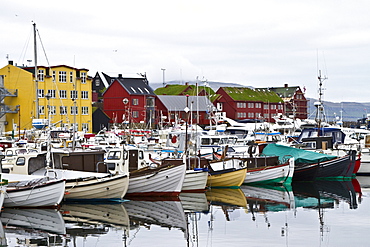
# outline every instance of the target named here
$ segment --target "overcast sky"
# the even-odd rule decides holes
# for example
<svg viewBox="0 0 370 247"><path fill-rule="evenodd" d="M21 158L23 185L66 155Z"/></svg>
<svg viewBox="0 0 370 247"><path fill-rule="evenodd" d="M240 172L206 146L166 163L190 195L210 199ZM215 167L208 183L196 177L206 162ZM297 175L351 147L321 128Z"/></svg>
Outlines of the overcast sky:
<svg viewBox="0 0 370 247"><path fill-rule="evenodd" d="M33 29L32 22L36 23L44 49L38 44L38 65L65 65L89 69L89 75L93 77L98 70L109 75L146 73L150 83L162 82L163 78L162 68L165 69L165 81L174 80L190 81L198 79L211 81L239 83L243 85L256 87L283 86L286 82L291 86L306 87L306 97L318 98L318 69L328 78L324 82L324 100L336 102L370 102L370 1L361 0L351 1L332 0L302 1L296 0L224 1L180 0L90 1L68 0L57 2L43 0L25 1L2 1L0 17L0 67L4 66L11 60L18 64L34 64L26 61L33 60Z"/></svg>

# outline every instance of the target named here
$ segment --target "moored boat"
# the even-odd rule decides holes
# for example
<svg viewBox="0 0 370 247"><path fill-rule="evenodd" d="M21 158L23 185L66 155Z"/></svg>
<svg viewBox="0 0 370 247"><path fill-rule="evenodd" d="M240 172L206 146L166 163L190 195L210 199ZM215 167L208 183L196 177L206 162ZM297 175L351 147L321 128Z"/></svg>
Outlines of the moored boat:
<svg viewBox="0 0 370 247"><path fill-rule="evenodd" d="M5 195L4 202L4 207L52 207L56 206L60 204L63 198L65 190L65 180L48 180L48 178L44 176L18 175L20 174L9 174L1 173L2 178L8 180L8 184Z"/></svg>
<svg viewBox="0 0 370 247"><path fill-rule="evenodd" d="M234 168L227 168L229 169L225 169L214 171L209 171L209 174L207 182L207 186L210 187L230 187L239 188L243 183L247 173L246 172L246 168L242 168L238 169Z"/></svg>
<svg viewBox="0 0 370 247"><path fill-rule="evenodd" d="M349 168L355 165L355 154L347 155L340 157L312 151L276 144L268 144L263 150L263 154L267 155L278 155L281 160L284 157L289 156L294 157L295 165L294 171L293 180L303 180L326 179L352 179L352 174L353 168Z"/></svg>
<svg viewBox="0 0 370 247"><path fill-rule="evenodd" d="M111 173L119 173L123 168L128 168L130 173L129 178L129 183L126 198L154 196L159 197L165 196L176 197L180 194L184 180L186 167L182 160L174 160L173 162L157 163L152 162L149 164L149 159L145 159L144 151L142 149L130 146L124 147L109 150L106 156L106 163Z"/></svg>

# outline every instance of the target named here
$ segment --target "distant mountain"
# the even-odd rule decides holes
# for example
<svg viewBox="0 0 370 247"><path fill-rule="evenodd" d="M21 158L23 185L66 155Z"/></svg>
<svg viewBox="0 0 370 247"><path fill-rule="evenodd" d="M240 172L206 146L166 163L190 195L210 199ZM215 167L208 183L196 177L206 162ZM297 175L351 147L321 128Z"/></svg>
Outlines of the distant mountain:
<svg viewBox="0 0 370 247"><path fill-rule="evenodd" d="M346 122L356 122L358 119L366 117L367 113L370 113L370 102L365 103L347 102L336 103L327 101L323 101L323 105L324 103L325 113L328 121L335 121L336 117L340 118L342 114L342 120ZM245 87L247 86L239 84L233 83L215 82L207 81L208 85L215 91L217 91L219 87ZM316 109L313 103L319 100L307 97L308 103L308 114L309 118L314 118L316 113ZM163 83L149 83L153 90L160 87L163 87ZM169 81L165 84L184 84L187 82L177 81ZM200 86L204 86L205 83L201 81L197 82ZM196 84L196 81L188 81L187 84Z"/></svg>
<svg viewBox="0 0 370 247"><path fill-rule="evenodd" d="M350 122L356 122L358 119L366 117L367 113L370 113L370 102L363 103L349 102L334 103L328 101L324 101L323 103L325 111L326 116L328 121L334 121L338 116L339 118L342 116L343 121ZM309 102L308 107L309 117L314 118L316 113L316 109L313 103L319 100L308 97Z"/></svg>

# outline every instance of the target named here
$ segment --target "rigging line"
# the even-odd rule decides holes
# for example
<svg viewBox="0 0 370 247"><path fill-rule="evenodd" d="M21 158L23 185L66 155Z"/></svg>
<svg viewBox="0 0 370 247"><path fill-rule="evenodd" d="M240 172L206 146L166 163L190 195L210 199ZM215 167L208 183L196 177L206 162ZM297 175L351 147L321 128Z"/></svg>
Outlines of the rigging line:
<svg viewBox="0 0 370 247"><path fill-rule="evenodd" d="M36 30L40 41L41 46L43 50L45 58L47 62L47 66L51 72L51 67L47 56L45 48L43 44L39 30L38 29ZM65 107L64 106L60 93L60 91L57 85L56 80L55 78L55 81L52 82L54 83L57 93L58 97L59 95L59 100L60 106L61 106ZM61 115L61 120L63 120L63 116L65 115ZM57 111L57 109L54 110ZM67 75L66 76L67 78Z"/></svg>

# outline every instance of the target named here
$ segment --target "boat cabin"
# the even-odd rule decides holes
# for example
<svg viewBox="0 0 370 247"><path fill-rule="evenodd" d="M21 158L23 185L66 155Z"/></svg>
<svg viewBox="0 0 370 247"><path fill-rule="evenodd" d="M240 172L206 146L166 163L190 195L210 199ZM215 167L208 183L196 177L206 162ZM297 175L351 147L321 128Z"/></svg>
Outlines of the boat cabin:
<svg viewBox="0 0 370 247"><path fill-rule="evenodd" d="M333 148L340 144L344 144L345 135L340 129L336 128L319 128L321 129L315 128L306 128L302 130L302 131L297 141L301 146L301 148L308 149L320 149L324 150Z"/></svg>

